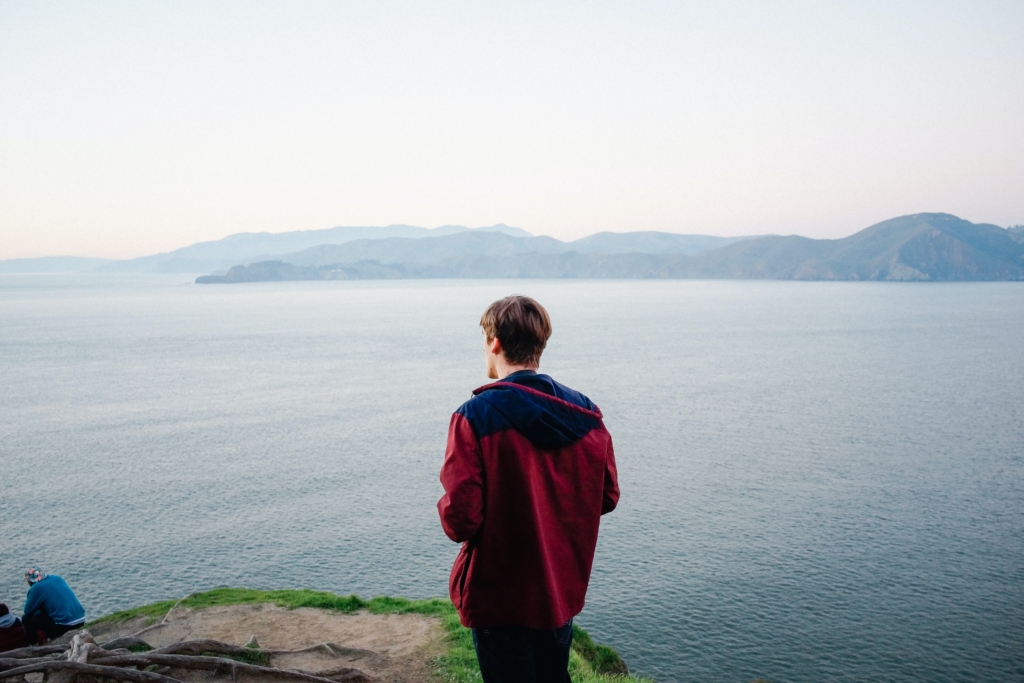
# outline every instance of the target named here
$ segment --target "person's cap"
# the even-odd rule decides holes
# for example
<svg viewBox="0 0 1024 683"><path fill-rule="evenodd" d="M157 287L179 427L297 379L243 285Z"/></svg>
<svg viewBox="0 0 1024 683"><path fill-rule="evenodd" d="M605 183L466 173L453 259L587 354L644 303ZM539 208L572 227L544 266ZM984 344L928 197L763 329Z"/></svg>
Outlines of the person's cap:
<svg viewBox="0 0 1024 683"><path fill-rule="evenodd" d="M30 584L34 584L42 580L45 576L38 567L30 566L25 572L25 577Z"/></svg>

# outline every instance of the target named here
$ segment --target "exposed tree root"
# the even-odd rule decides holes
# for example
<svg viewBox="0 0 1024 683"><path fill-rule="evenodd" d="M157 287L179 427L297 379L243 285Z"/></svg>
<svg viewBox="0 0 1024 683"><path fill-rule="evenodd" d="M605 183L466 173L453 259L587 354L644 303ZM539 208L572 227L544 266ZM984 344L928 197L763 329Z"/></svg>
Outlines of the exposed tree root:
<svg viewBox="0 0 1024 683"><path fill-rule="evenodd" d="M229 674L234 682L240 673L253 678L298 683L372 683L373 679L363 671L350 667L340 666L316 673L249 663L237 659L263 658L265 662L271 655L321 651L336 657L374 655L372 652L341 647L327 643L299 650L266 650L249 647L241 647L213 640L186 641L142 652L131 652L128 648L151 647L137 636L116 639L98 646L86 630L75 635L69 644L24 648L7 652L0 658L0 680L22 677L26 674L43 672L48 683L75 683L79 676L137 683L182 683L179 679L164 674L178 670L206 670L213 676L222 673Z"/></svg>
<svg viewBox="0 0 1024 683"><path fill-rule="evenodd" d="M133 636L128 636L101 643L101 647L107 650L124 649L140 646L148 648L150 647L148 643L140 638Z"/></svg>
<svg viewBox="0 0 1024 683"><path fill-rule="evenodd" d="M259 649L242 647L214 640L202 639L174 643L145 654L188 655L200 656L206 653L211 653L242 657L248 656L265 651Z"/></svg>
<svg viewBox="0 0 1024 683"><path fill-rule="evenodd" d="M68 648L68 644L61 645L50 645L26 647L10 650L0 653L0 657L7 659L13 659L37 657L50 654L65 652Z"/></svg>
<svg viewBox="0 0 1024 683"><path fill-rule="evenodd" d="M133 681L141 683L181 683L175 679L152 672L141 671L61 660L54 660L0 671L0 679L22 676L28 673L43 672L49 675L53 673L64 672L75 674L85 674L122 681Z"/></svg>
<svg viewBox="0 0 1024 683"><path fill-rule="evenodd" d="M94 660L95 664L104 666L129 667L167 666L173 669L193 669L206 670L216 673L229 672L234 680L239 673L245 673L262 677L312 683L335 683L339 681L367 680L364 673L350 667L342 667L333 671L338 672L330 678L297 670L276 668L250 664L220 657L158 654L154 652L147 652L98 658Z"/></svg>

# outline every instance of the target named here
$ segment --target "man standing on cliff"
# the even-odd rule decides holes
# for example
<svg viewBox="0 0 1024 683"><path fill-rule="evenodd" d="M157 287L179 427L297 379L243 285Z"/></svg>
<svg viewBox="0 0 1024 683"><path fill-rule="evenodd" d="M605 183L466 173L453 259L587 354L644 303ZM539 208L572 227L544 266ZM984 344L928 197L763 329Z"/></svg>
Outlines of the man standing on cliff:
<svg viewBox="0 0 1024 683"><path fill-rule="evenodd" d="M572 636L572 618L583 609L602 514L613 511L620 497L611 438L603 424L601 411L585 396L536 371L552 328L546 309L529 297L511 296L491 304L481 317L488 377L497 381L474 390L474 396L457 410L451 420L441 479L445 494L437 504L445 534L463 545L450 574L450 595L464 625L471 628L484 683L569 683L568 662Z"/></svg>

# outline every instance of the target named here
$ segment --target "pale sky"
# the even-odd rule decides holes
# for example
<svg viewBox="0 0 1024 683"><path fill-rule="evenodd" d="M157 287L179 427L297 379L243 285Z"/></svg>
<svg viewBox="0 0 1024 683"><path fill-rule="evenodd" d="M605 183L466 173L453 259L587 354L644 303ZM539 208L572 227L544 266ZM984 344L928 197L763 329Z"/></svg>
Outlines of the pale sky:
<svg viewBox="0 0 1024 683"><path fill-rule="evenodd" d="M488 225L500 222L568 240L598 231L654 230L725 235L776 233L838 238L889 217L925 211L950 212L977 223L1024 224L1024 2L877 1L873 2L366 2L0 2L0 259L61 254L123 258L148 254L244 231L289 231L348 225Z"/></svg>

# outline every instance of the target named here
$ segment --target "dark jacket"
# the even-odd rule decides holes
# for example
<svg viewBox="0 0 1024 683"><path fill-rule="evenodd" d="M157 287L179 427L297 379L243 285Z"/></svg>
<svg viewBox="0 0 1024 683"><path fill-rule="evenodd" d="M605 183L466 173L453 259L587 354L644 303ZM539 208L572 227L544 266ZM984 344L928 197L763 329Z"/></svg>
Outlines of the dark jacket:
<svg viewBox="0 0 1024 683"><path fill-rule="evenodd" d="M27 647L27 643L23 626L20 620L10 614L0 615L0 652L5 652L9 650L25 647Z"/></svg>
<svg viewBox="0 0 1024 683"><path fill-rule="evenodd" d="M31 586L27 595L23 613L25 617L33 617L45 614L57 625L77 625L85 622L85 611L72 590L60 576L54 575L49 575Z"/></svg>
<svg viewBox="0 0 1024 683"><path fill-rule="evenodd" d="M474 397L460 407L451 419L441 481L446 494L437 502L442 525L451 540L464 543L450 574L450 596L465 626L476 628L507 625L544 629L558 628L583 609L602 514L615 509L619 494L612 440L603 423L601 411L588 398L540 374L524 370L474 391Z"/></svg>

